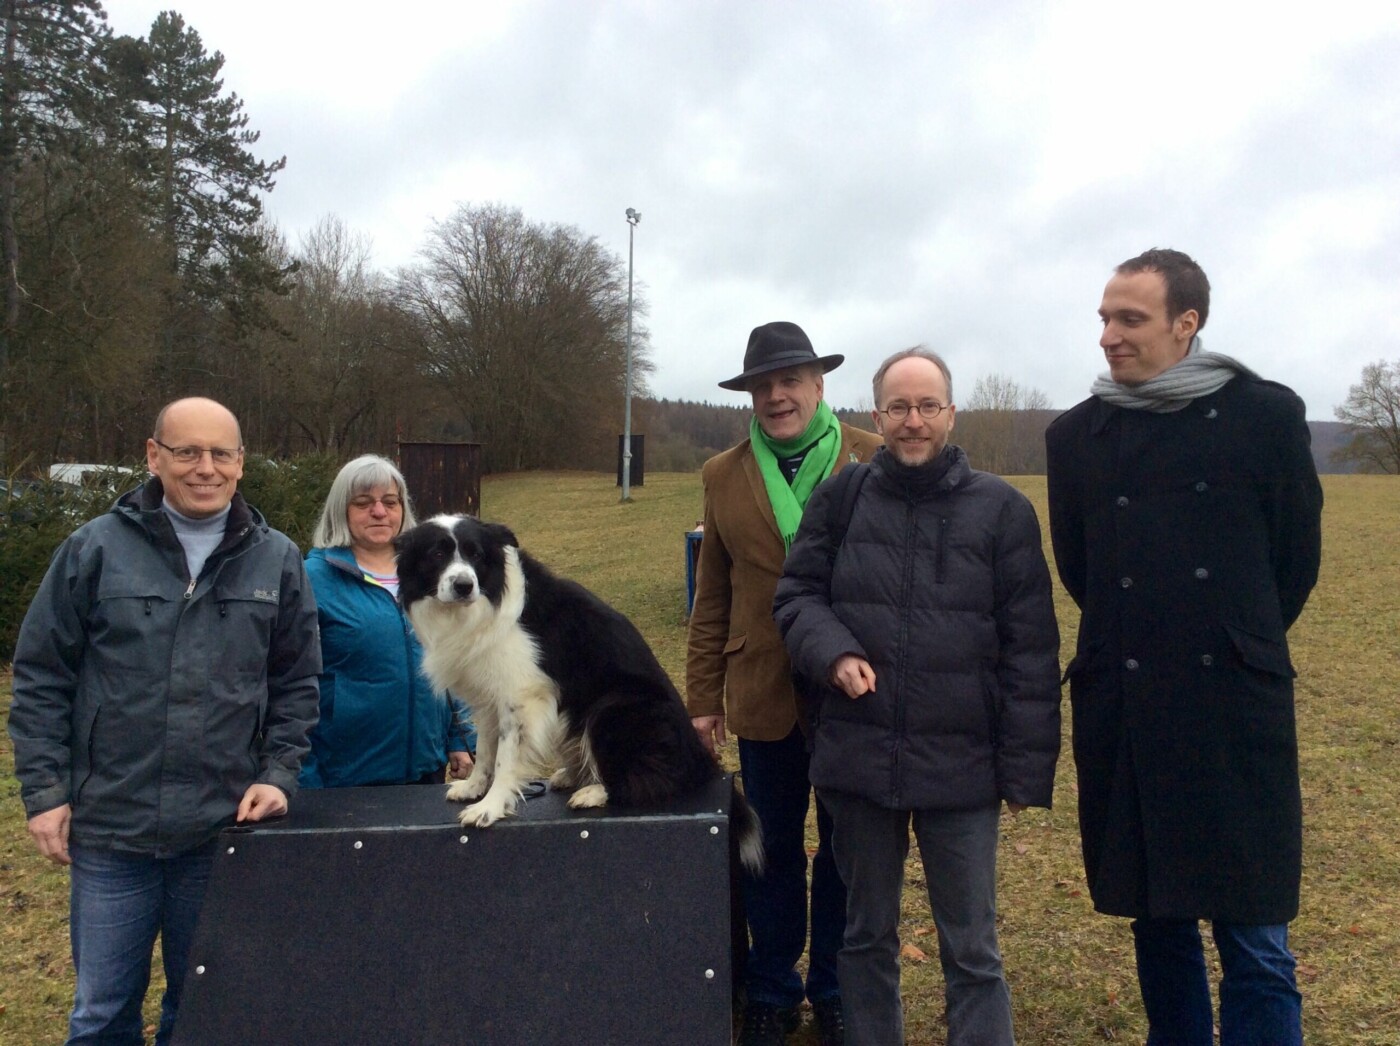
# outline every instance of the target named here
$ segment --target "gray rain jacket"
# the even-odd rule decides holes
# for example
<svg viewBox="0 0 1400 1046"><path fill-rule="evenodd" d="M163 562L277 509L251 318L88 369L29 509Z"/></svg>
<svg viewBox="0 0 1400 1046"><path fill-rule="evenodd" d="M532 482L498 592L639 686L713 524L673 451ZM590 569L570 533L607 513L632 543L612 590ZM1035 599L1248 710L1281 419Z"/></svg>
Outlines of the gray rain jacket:
<svg viewBox="0 0 1400 1046"><path fill-rule="evenodd" d="M1002 479L970 468L960 447L948 446L939 460L920 467L903 467L885 448L876 453L838 551L829 532L831 480L813 492L777 588L774 613L795 668L809 679L828 680L833 662L846 653L864 656L876 673L876 690L854 700L828 686L816 714L811 780L819 788L848 792L890 809L970 810L999 801L1049 807L1060 740L1058 637L1050 581L1034 509L1026 498Z"/></svg>
<svg viewBox="0 0 1400 1046"><path fill-rule="evenodd" d="M235 494L223 540L195 580L189 579L184 552L162 507L163 489L154 477L143 487L124 495L108 513L83 525L60 546L25 617L16 646L9 729L27 817L71 803L71 840L89 847L165 856L197 847L232 821L244 791L255 781L275 785L290 797L318 710L319 639L314 598L296 545Z"/></svg>

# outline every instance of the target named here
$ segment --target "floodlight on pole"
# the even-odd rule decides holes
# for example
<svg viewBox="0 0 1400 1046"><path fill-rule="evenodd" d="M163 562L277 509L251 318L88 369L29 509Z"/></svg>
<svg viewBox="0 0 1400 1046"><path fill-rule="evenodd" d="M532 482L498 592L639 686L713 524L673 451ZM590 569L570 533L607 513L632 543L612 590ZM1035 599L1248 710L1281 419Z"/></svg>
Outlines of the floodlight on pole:
<svg viewBox="0 0 1400 1046"><path fill-rule="evenodd" d="M633 243L635 228L641 217L639 212L629 206L625 213L629 228L629 252L625 384L625 409L621 489L621 502L630 502L630 478L632 454L631 410L632 402L632 341L633 319Z"/></svg>

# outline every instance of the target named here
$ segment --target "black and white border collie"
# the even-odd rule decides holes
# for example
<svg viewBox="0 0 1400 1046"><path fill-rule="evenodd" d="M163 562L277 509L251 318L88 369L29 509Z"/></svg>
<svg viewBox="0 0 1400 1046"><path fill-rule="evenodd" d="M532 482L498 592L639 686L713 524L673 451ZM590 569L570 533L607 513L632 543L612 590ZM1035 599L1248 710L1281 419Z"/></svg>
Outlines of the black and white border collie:
<svg viewBox="0 0 1400 1046"><path fill-rule="evenodd" d="M401 600L424 648L424 672L439 692L450 690L471 704L478 732L476 763L468 779L449 785L447 799L470 803L459 816L463 825L485 827L514 812L525 784L551 771L550 787L572 790L569 807L653 806L695 791L722 771L702 745L674 686L634 624L577 583L556 576L522 549L507 526L443 514L420 524L395 539ZM762 848L757 817L736 790L730 814L742 861L756 873L762 866Z"/></svg>

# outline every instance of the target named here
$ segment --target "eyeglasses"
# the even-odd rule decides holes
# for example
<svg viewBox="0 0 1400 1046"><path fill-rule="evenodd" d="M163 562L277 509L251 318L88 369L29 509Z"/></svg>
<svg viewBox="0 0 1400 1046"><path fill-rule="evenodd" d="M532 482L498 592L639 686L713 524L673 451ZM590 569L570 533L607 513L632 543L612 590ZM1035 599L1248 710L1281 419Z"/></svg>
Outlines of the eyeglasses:
<svg viewBox="0 0 1400 1046"><path fill-rule="evenodd" d="M375 504L381 504L387 512L392 512L401 508L403 503L400 497L392 494L379 497L366 494L356 496L350 499L349 504L358 510L365 511L371 510Z"/></svg>
<svg viewBox="0 0 1400 1046"><path fill-rule="evenodd" d="M888 416L891 421L898 422L903 421L915 408L924 420L932 420L948 407L935 400L924 400L914 406L902 403L896 403L879 412Z"/></svg>
<svg viewBox="0 0 1400 1046"><path fill-rule="evenodd" d="M153 438L156 444L167 451L176 462L183 464L192 464L200 461L205 453L209 454L213 463L220 465L226 465L234 463L242 453L242 448L201 447L189 445L185 446L171 446Z"/></svg>

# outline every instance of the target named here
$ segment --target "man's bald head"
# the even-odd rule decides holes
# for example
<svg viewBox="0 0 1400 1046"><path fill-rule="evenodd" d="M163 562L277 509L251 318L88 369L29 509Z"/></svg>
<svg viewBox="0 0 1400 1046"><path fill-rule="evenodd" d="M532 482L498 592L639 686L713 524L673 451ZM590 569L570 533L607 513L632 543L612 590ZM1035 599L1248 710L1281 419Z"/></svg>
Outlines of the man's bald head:
<svg viewBox="0 0 1400 1046"><path fill-rule="evenodd" d="M232 421L237 435L237 445L242 446L241 428L235 415L227 408L213 399L202 397L187 397L172 401L161 408L155 420L153 436L156 440L168 442L164 438L165 423L170 412L174 411L179 415L187 411L195 411L195 416L204 411L209 411L216 415L222 415Z"/></svg>

